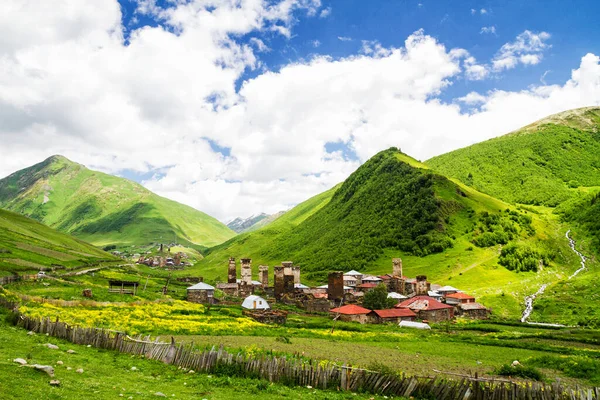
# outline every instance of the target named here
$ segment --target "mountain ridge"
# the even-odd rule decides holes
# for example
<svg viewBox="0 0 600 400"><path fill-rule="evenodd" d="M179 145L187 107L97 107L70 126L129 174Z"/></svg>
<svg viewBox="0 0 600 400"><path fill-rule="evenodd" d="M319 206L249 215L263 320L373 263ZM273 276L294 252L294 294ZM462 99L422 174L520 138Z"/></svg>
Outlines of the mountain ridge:
<svg viewBox="0 0 600 400"><path fill-rule="evenodd" d="M454 178L480 191L509 202L535 205L556 206L578 194L582 188L600 186L600 107L585 107L552 115L505 135L491 139L429 159L424 163L441 174Z"/></svg>
<svg viewBox="0 0 600 400"><path fill-rule="evenodd" d="M125 245L164 241L182 242L187 245L205 247L215 245L232 237L236 234L214 218L190 207L159 196L133 181L91 170L60 155L54 155L41 162L16 172L0 180L0 207L21 213L67 233L71 233L96 245L118 244Z"/></svg>

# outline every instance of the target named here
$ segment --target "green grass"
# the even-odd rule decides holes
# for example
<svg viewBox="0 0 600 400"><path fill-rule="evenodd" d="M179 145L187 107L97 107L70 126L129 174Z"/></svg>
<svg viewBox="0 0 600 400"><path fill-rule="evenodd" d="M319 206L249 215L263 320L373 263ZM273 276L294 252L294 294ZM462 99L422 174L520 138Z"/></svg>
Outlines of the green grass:
<svg viewBox="0 0 600 400"><path fill-rule="evenodd" d="M0 206L34 218L63 232L73 234L82 239L99 246L116 244L120 246L145 245L149 243L176 243L199 248L213 246L233 237L235 233L214 218L192 208L156 195L134 182L88 169L61 156L53 156L43 162L15 173L0 181Z"/></svg>
<svg viewBox="0 0 600 400"><path fill-rule="evenodd" d="M483 192L511 203L517 203L556 206L578 192L578 187L600 186L600 136L598 132L600 125L600 108L591 108L586 110L576 110L560 114L513 133L441 155L428 160L426 164L435 170L452 177Z"/></svg>
<svg viewBox="0 0 600 400"><path fill-rule="evenodd" d="M0 209L0 271L4 271L6 275L16 273L25 274L37 273L40 269L47 269L53 266L60 265L68 269L80 266L99 263L104 261L113 262L118 260L111 255L91 245L73 237L56 231L38 222L15 213Z"/></svg>
<svg viewBox="0 0 600 400"><path fill-rule="evenodd" d="M173 366L135 356L104 350L75 345L43 335L28 336L25 330L9 326L4 322L0 322L0 349L2 349L0 361L0 391L3 399L80 399L85 397L96 399L132 398L137 399L157 399L155 393L161 392L169 398L182 399L238 399L247 398L278 399L282 398L303 399L309 398L322 399L359 399L380 398L379 396L310 389L303 387L289 387L260 380L201 374L189 374ZM11 361L16 358L25 358L31 364L36 363L54 366L56 377L61 383L59 387L53 387L49 385L50 378L47 374L21 367ZM45 342L59 345L59 350L51 350L44 346ZM75 354L66 353L67 348L75 350ZM0 319L4 319L5 312L0 310ZM77 368L85 370L82 374L76 373ZM65 364L56 365L59 360Z"/></svg>

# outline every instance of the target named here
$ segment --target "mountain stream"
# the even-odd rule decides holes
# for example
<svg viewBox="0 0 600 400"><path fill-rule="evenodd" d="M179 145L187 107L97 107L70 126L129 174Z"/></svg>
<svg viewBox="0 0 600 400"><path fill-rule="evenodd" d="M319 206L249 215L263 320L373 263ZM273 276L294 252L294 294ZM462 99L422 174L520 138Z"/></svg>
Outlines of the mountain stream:
<svg viewBox="0 0 600 400"><path fill-rule="evenodd" d="M533 304L536 298L544 293L545 289L547 288L548 284L543 284L536 293L525 297L525 310L524 310L521 318L521 322L525 322L532 325L549 326L564 326L564 325L548 323L537 323L529 322L528 320L533 310ZM580 268L575 271L568 279L573 278L586 268L586 257L578 251L575 247L575 242L569 235L571 230L567 230L565 237L569 240L569 244L572 250L579 256L581 261Z"/></svg>

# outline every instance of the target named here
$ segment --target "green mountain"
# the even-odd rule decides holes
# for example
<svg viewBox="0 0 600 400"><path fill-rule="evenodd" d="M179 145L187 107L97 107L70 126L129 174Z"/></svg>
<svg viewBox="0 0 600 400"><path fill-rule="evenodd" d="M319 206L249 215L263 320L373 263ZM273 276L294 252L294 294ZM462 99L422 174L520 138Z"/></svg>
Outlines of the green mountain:
<svg viewBox="0 0 600 400"><path fill-rule="evenodd" d="M65 234L56 231L38 222L24 216L8 211L0 209L0 276L6 276L16 274L32 274L44 269L59 265L67 268L104 261L115 261L117 258L89 244Z"/></svg>
<svg viewBox="0 0 600 400"><path fill-rule="evenodd" d="M205 247L216 245L234 236L234 232L215 219L197 210L154 194L138 184L129 180L90 170L61 156L53 156L40 163L14 173L0 181L0 207L29 216L49 226L99 246L112 245L143 245L160 242L166 243L175 242L188 246Z"/></svg>
<svg viewBox="0 0 600 400"><path fill-rule="evenodd" d="M329 271L357 269L367 273L382 274L391 272L391 258L403 258L405 275L426 274L431 282L456 286L474 295L501 316L520 317L524 297L534 292L550 276L554 279L565 277L577 269L576 256L571 253L564 235L565 230L553 215L538 210L518 208L479 192L461 183L438 174L421 163L392 148L378 154L364 164L343 183L297 206L268 225L253 232L245 233L207 251L205 257L194 268L208 280L225 280L228 257L252 258L253 265L279 265L281 261L290 260L300 266L304 283L324 283Z"/></svg>
<svg viewBox="0 0 600 400"><path fill-rule="evenodd" d="M600 186L600 107L587 107L563 112L541 120L512 133L432 158L425 163L445 176L453 177L478 190L511 203L555 206L577 194L578 188Z"/></svg>

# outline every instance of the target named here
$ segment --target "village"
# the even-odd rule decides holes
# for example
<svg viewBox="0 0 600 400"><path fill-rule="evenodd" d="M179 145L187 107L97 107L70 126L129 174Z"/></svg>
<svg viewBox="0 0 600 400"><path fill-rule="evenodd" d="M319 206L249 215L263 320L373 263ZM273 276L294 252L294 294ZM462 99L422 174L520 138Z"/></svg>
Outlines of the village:
<svg viewBox="0 0 600 400"><path fill-rule="evenodd" d="M331 272L328 276L328 283L320 286L310 287L301 283L301 268L290 261L286 261L273 268L273 286L269 285L269 267L264 265L258 266L258 280L252 280L252 259L242 258L240 262L240 279L235 258L229 258L229 263L227 267L228 279L226 283L218 283L215 287L204 282L199 278L197 283L187 288L187 301L209 305L219 302L215 295L215 290L221 290L227 298L240 301L246 315L265 323L284 323L287 313L283 310L274 310L268 302L273 302L295 306L309 314L318 313L329 313L334 320L362 323L395 323L401 326L428 329L430 321L435 323L454 320L457 316L472 319L488 319L492 311L476 301L475 298L451 286L443 286L430 283L423 274L411 279L403 275L402 259L393 258L391 274L376 276L364 274L354 270L346 272ZM372 310L363 306L365 295L379 287L384 288L393 307Z"/></svg>

